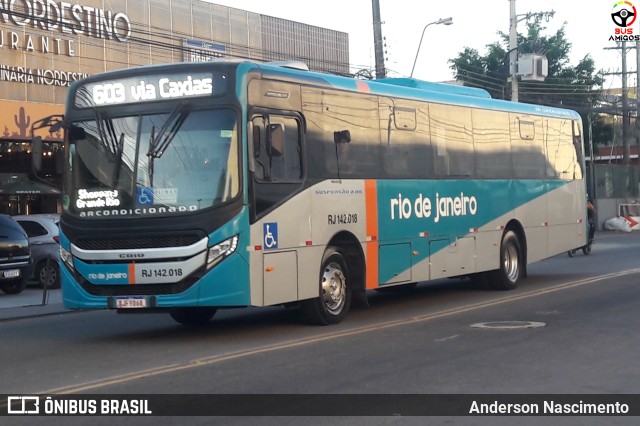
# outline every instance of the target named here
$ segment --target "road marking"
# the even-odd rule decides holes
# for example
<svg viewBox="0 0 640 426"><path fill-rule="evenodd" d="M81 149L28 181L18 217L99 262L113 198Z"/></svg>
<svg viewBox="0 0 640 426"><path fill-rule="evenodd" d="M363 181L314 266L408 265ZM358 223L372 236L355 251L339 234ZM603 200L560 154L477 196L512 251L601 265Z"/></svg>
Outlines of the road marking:
<svg viewBox="0 0 640 426"><path fill-rule="evenodd" d="M435 339L435 341L440 343L441 342L450 341L448 340L453 340L459 337L459 335L454 335L450 336L438 339Z"/></svg>
<svg viewBox="0 0 640 426"><path fill-rule="evenodd" d="M546 324L542 322L532 321L498 321L494 322L475 323L469 327L476 328L486 329L509 330L524 329L533 328L537 328L546 326Z"/></svg>
<svg viewBox="0 0 640 426"><path fill-rule="evenodd" d="M37 392L39 394L68 394L85 392L108 386L161 375L242 358L315 343L406 325L429 321L511 302L519 301L535 297L595 283L604 280L635 274L640 274L639 268L568 282L544 289L535 290L520 294L501 297L490 301L481 302L461 307L448 309L433 313L415 316L406 319L389 321L337 332L330 332L316 337L301 338L251 349L195 359L184 363L167 365L154 368L106 378L89 382Z"/></svg>

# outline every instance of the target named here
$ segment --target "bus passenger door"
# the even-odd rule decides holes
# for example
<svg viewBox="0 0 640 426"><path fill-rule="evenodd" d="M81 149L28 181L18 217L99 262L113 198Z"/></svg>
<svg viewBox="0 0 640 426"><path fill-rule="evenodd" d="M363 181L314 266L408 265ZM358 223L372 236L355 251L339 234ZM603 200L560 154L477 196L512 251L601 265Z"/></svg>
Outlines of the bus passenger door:
<svg viewBox="0 0 640 426"><path fill-rule="evenodd" d="M252 152L250 167L252 169L251 190L252 219L255 220L286 200L300 188L302 181L302 156L300 138L300 122L298 118L294 117L267 115L259 115L252 119Z"/></svg>
<svg viewBox="0 0 640 426"><path fill-rule="evenodd" d="M253 254L263 259L251 263L262 266L252 268L252 303L268 305L290 302L298 299L298 288L300 277L298 263L304 260L301 246L311 239L309 221L310 211L308 197L300 193L303 181L303 168L301 120L298 116L264 112L252 116L250 128L250 165L251 177L249 182L252 230L251 237L251 247L260 246L261 250ZM258 300L253 300L253 295L262 293L262 297L256 296Z"/></svg>

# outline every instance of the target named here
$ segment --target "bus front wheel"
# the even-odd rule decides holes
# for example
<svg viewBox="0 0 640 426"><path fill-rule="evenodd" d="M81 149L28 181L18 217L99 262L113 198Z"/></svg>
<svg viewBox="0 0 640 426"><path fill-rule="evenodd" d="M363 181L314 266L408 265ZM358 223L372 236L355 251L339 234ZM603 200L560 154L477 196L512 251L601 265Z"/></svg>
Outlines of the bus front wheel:
<svg viewBox="0 0 640 426"><path fill-rule="evenodd" d="M349 279L349 273L345 259L340 250L334 247L328 247L324 254L319 279L320 294L317 298L306 300L301 303L302 310L307 319L312 323L320 325L325 325L336 324L342 321L346 316L350 307L351 297L351 285Z"/></svg>
<svg viewBox="0 0 640 426"><path fill-rule="evenodd" d="M179 324L193 326L204 325L210 322L218 309L211 307L191 307L189 308L172 308L169 312L171 317Z"/></svg>
<svg viewBox="0 0 640 426"><path fill-rule="evenodd" d="M520 241L517 236L513 231L509 230L503 234L500 249L500 268L491 272L489 277L489 281L492 288L500 290L511 290L516 288L520 279L523 274L523 268L524 264Z"/></svg>

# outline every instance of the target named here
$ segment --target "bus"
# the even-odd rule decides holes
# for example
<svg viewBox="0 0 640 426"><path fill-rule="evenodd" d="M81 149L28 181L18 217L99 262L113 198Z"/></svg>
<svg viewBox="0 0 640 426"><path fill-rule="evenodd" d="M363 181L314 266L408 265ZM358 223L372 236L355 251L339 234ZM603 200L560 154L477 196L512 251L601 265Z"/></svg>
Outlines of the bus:
<svg viewBox="0 0 640 426"><path fill-rule="evenodd" d="M494 100L485 90L407 79L362 80L311 72L296 63L270 64L230 59L203 63L177 63L126 69L88 77L70 85L64 116L53 127L65 129L62 212L60 221L61 277L64 305L70 309L113 309L121 313L167 312L180 324L206 324L220 308L297 304L312 324L336 324L343 320L353 304L365 304L370 291L459 276L500 290L514 289L527 274L527 265L586 244L586 195L581 117L567 109Z"/></svg>

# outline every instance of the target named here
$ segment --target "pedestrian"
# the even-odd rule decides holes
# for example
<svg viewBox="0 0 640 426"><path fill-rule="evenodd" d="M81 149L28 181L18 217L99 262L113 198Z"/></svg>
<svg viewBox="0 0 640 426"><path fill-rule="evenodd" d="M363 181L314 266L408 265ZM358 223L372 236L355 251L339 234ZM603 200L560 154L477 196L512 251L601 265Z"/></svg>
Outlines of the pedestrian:
<svg viewBox="0 0 640 426"><path fill-rule="evenodd" d="M596 225L596 209L591 200L587 200L587 215L589 230L589 242L593 241L595 233Z"/></svg>

